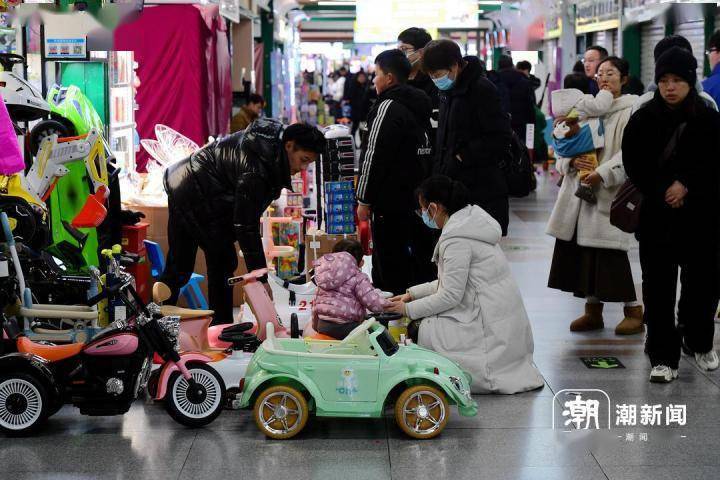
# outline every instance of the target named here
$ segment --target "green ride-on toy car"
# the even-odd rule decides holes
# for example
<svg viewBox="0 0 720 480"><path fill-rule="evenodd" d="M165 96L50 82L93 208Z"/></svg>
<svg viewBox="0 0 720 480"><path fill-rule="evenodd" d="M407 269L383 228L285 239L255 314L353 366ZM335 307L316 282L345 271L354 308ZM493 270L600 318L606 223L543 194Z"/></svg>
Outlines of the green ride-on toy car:
<svg viewBox="0 0 720 480"><path fill-rule="evenodd" d="M252 408L256 425L266 436L276 439L289 439L302 431L312 410L318 416L331 417L382 418L386 405L393 401L396 421L399 427L409 436L420 439L433 438L442 432L450 416L450 404L456 404L461 415L472 416L477 415L477 405L470 395L471 377L455 363L434 352L415 345L399 346L386 329L374 319L369 319L357 327L342 341L282 338L276 338L273 324L267 324L266 339L250 361L241 389L239 408Z"/></svg>

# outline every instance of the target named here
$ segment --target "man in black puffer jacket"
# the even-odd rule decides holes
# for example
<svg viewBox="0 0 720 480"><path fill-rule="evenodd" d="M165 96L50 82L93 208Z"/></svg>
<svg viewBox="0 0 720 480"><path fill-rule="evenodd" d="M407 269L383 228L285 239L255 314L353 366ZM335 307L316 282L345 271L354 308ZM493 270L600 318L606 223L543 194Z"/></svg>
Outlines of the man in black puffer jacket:
<svg viewBox="0 0 720 480"><path fill-rule="evenodd" d="M235 242L239 242L248 271L267 267L259 225L260 217L274 199L278 198L283 188L291 189L291 175L306 169L308 165L316 160L325 147L324 136L315 128L306 124L295 124L286 128L278 121L263 118L255 121L246 130L213 142L167 169L164 179L165 187L168 194L169 211L168 232L169 249L166 268L161 278L173 291L171 302L176 302L180 288L188 282L192 273L198 246L204 251L207 265L210 308L216 312L212 324L232 323L232 288L227 285L227 279L232 276L238 265Z"/></svg>
<svg viewBox="0 0 720 480"><path fill-rule="evenodd" d="M503 111L499 94L495 86L485 77L481 62L477 57L470 56L463 58L457 44L449 40L432 41L426 48L423 59L424 68L440 89L440 114L436 144L435 173L443 174L461 182L470 190L472 202L485 210L501 225L503 235L507 234L509 219L508 186L500 164L509 158L512 135L508 116Z"/></svg>
<svg viewBox="0 0 720 480"><path fill-rule="evenodd" d="M414 212L417 208L414 191L429 173L431 150L429 138L431 101L424 91L405 85L412 67L401 50L388 50L377 56L375 86L379 96L368 117L369 132L362 146L361 174L357 187L358 215L362 221L371 217L371 228L373 239L373 283L378 288L398 294L403 293L411 286L433 280L437 275L432 263L432 238L429 231Z"/></svg>

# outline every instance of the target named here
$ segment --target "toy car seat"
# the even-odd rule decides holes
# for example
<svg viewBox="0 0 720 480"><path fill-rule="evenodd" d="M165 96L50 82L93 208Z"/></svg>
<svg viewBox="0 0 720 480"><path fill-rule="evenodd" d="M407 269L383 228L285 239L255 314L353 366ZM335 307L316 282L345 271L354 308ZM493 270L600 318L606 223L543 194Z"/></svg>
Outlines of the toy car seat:
<svg viewBox="0 0 720 480"><path fill-rule="evenodd" d="M226 349L231 347L231 343L219 341L212 342L210 338L211 330L218 330L213 334L217 338L221 330L227 326L223 325L212 327L210 325L214 312L210 310L196 310L168 305L161 305L160 310L162 315L180 317L180 346L183 351L195 351L204 353L214 359ZM153 285L152 293L154 302L160 305L165 301L171 296L170 288L162 282L158 282Z"/></svg>

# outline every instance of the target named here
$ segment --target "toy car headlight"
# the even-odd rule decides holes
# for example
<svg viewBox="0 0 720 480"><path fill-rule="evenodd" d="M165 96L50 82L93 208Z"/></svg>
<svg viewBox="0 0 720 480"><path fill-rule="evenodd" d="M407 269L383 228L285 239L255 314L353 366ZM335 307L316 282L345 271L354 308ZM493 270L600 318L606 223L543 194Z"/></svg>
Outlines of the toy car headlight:
<svg viewBox="0 0 720 480"><path fill-rule="evenodd" d="M449 378L451 382L457 391L462 395L469 399L471 398L471 394L469 389L464 388L462 381L459 377L451 376Z"/></svg>

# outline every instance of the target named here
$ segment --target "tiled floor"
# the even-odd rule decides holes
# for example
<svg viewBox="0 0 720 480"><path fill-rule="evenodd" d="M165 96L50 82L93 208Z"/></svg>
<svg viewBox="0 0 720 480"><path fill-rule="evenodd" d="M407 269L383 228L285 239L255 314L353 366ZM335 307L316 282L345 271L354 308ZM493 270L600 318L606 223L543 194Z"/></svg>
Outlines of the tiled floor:
<svg viewBox="0 0 720 480"><path fill-rule="evenodd" d="M605 331L571 335L567 324L581 312L583 301L545 288L553 241L542 233L556 194L555 179L544 175L538 193L529 198L513 202L510 235L504 246L523 294L534 329L537 365L547 381L544 389L520 395L477 397L481 412L474 418L453 417L441 438L421 443L404 437L390 419L353 421L313 419L299 439L280 443L267 440L256 429L247 412L225 411L213 425L201 430L187 430L172 421L162 407L137 403L125 417L97 418L82 417L67 407L50 421L48 427L32 438L0 438L0 479L96 478L193 479L225 478L240 479L270 478L275 479L482 479L707 479L719 477L720 415L716 415L720 397L720 372L703 374L688 357L682 360L679 380L669 385L650 385L647 380L649 364L643 353L643 336L618 339L611 330L620 319L621 306L607 305ZM562 428L552 429L553 408L560 419L560 403L553 398L561 389L602 389L610 396L613 416L616 404L663 404L684 404L687 408L687 425L660 428L642 425L602 430L564 432ZM626 369L588 370L578 356L617 355ZM636 250L631 252L635 278L640 281Z"/></svg>

